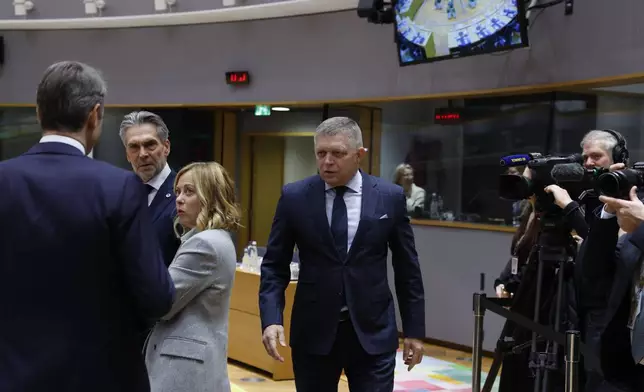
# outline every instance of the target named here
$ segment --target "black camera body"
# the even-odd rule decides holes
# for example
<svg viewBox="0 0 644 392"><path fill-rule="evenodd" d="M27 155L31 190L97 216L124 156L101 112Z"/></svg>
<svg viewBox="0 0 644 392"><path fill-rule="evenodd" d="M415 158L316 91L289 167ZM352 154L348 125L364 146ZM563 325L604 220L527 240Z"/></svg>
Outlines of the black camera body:
<svg viewBox="0 0 644 392"><path fill-rule="evenodd" d="M517 156L531 157L525 163L531 170L531 180L521 175L502 174L499 179L499 193L501 198L513 201L527 199L535 195L536 202L534 206L536 210L556 213L559 209L554 203L554 197L544 191L545 187L555 184L566 190L573 199L578 199L587 189L592 189L600 176L606 173L607 169L601 169L586 170L581 165L583 158L578 154L567 156L545 156L535 153L505 157L501 159L501 166L509 166L508 162L514 161Z"/></svg>
<svg viewBox="0 0 644 392"><path fill-rule="evenodd" d="M526 164L531 170L532 178L529 179L521 175L507 174L502 174L499 179L499 192L501 198L513 201L527 199L534 195L545 194L543 190L547 185L557 184L557 179L553 177L552 172L555 166L561 164L569 164L573 163L580 164L583 160L580 154L576 154L564 157L554 156L549 156L545 157L540 154L533 153L529 154L520 154L527 157L532 157L528 160L519 163ZM501 159L501 166L510 166L506 163L516 156L510 156L513 157L509 159L505 157Z"/></svg>
<svg viewBox="0 0 644 392"><path fill-rule="evenodd" d="M629 168L613 172L606 172L599 176L596 183L596 189L600 194L616 198L627 199L629 196L630 189L634 186L640 188L644 186L644 162L637 162L633 164L632 168Z"/></svg>

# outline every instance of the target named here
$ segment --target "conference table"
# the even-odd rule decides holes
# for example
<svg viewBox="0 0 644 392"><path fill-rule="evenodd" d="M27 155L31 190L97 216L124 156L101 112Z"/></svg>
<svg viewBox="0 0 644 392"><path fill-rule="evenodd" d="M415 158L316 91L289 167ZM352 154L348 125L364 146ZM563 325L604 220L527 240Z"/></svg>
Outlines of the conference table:
<svg viewBox="0 0 644 392"><path fill-rule="evenodd" d="M231 298L229 318L229 334L228 357L233 360L264 371L272 375L273 380L289 380L294 379L290 347L277 347L285 362L276 361L267 354L263 345L258 300L260 277L259 273L247 271L237 268ZM290 330L291 313L297 282L292 280L285 291L284 325L287 345L289 340Z"/></svg>

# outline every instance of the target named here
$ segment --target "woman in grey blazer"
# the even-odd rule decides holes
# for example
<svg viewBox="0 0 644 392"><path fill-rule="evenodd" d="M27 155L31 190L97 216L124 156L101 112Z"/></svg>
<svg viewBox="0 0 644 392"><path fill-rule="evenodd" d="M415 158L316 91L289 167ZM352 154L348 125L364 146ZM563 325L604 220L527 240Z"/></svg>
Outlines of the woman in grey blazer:
<svg viewBox="0 0 644 392"><path fill-rule="evenodd" d="M234 185L224 168L215 162L189 164L176 175L175 186L178 220L185 232L181 237L181 245L169 268L176 290L176 298L171 310L152 330L145 348L145 355L152 392L229 392L230 387L227 371L228 320L229 306L236 265L236 252L230 233L240 227L240 211L236 203Z"/></svg>

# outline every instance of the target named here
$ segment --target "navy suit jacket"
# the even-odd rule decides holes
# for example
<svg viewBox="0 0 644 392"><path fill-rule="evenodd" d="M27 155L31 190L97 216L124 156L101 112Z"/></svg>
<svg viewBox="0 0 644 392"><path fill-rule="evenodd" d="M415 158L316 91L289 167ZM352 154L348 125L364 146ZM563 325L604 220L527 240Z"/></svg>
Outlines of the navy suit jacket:
<svg viewBox="0 0 644 392"><path fill-rule="evenodd" d="M149 391L149 382L138 338L141 319L158 319L170 310L174 295L174 286L163 261L148 213L146 191L139 178L134 174L84 156L78 149L63 143L39 143L20 157L0 163L0 219L7 227L0 236L0 318L0 390L5 391Z"/></svg>
<svg viewBox="0 0 644 392"><path fill-rule="evenodd" d="M162 251L164 261L166 266L170 265L180 245L180 240L176 235L174 231L174 220L176 216L176 196L173 188L176 176L176 172L171 172L157 192L152 202L149 207L150 209L155 231Z"/></svg>
<svg viewBox="0 0 644 392"><path fill-rule="evenodd" d="M627 325L630 315L633 281L644 247L644 225L640 225L634 232L618 238L619 227L616 218L600 219L601 208L594 212L596 216L591 229L591 233L582 246L583 253L578 257L583 257L583 279L594 284L595 290L588 290L579 298L586 312L593 312L600 316L590 320L593 328L598 331L599 342L589 342L598 345L602 373L608 381L626 390L639 390L628 384L634 380L637 369L631 354L631 333Z"/></svg>
<svg viewBox="0 0 644 392"><path fill-rule="evenodd" d="M290 267L294 246L298 246L300 261L299 277L292 313L290 336L290 346L317 355L326 355L331 351L334 342L344 296L359 341L367 353L374 355L396 350L398 346L398 334L393 300L387 277L387 248L391 248L396 291L405 337L425 338L424 290L411 226L406 213L406 203L402 188L372 176L363 173L361 219L348 255L344 259L336 252L326 213L325 184L318 175L285 186L277 207L265 255L262 261L259 300L262 329L273 324L283 325L284 292L290 280Z"/></svg>

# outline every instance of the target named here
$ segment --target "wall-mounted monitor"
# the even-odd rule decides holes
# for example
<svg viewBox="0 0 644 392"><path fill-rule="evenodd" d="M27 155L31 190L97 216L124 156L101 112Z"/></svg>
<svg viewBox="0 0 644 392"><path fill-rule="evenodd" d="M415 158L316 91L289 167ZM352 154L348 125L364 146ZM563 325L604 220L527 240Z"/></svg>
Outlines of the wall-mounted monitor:
<svg viewBox="0 0 644 392"><path fill-rule="evenodd" d="M528 46L527 21L525 15L525 5L523 0L398 0L394 6L396 37L400 66L431 62L461 57L509 50Z"/></svg>

